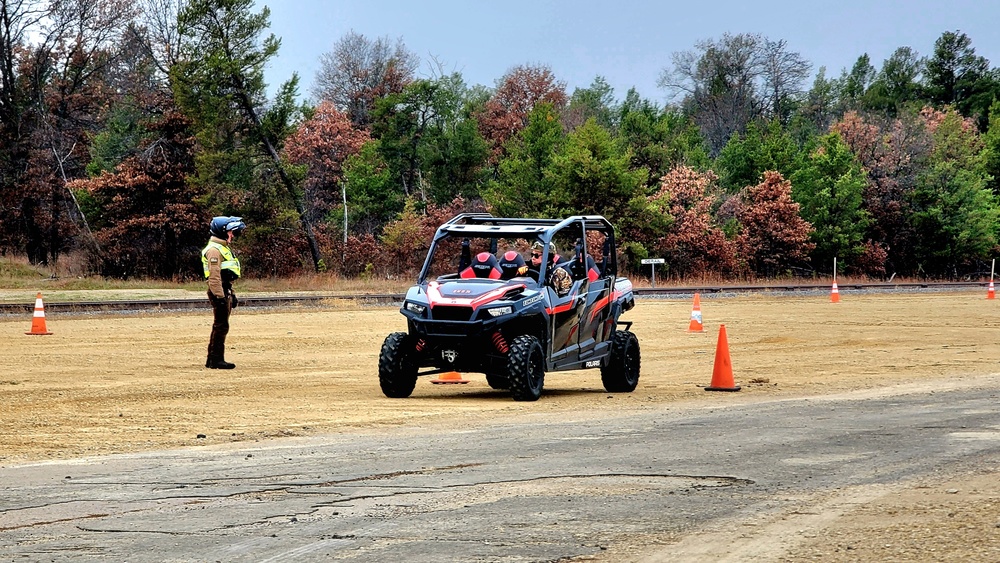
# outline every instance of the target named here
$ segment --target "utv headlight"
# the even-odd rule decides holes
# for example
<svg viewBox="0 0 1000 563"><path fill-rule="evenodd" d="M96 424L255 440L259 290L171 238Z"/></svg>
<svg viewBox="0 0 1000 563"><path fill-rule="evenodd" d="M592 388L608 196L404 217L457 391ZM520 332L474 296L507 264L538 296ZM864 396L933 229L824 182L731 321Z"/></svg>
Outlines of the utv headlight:
<svg viewBox="0 0 1000 563"><path fill-rule="evenodd" d="M406 302L405 305L406 310L407 310L418 315L422 315L426 309L426 306L421 304L410 302Z"/></svg>
<svg viewBox="0 0 1000 563"><path fill-rule="evenodd" d="M498 317L504 315L510 314L512 311L512 306L508 306L498 307L488 309L489 314L494 317Z"/></svg>

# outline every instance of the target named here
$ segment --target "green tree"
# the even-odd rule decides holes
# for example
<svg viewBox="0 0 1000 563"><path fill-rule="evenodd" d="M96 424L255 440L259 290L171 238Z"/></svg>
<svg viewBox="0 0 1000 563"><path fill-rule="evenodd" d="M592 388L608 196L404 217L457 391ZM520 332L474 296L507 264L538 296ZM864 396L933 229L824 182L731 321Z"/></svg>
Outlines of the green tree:
<svg viewBox="0 0 1000 563"><path fill-rule="evenodd" d="M912 196L913 212L911 220L915 228L921 235L916 250L918 259L924 271L933 275L957 276L961 267L988 256L997 243L998 225L1000 214L997 197L988 189L985 156L974 124L953 110L945 112L925 112L934 140L928 168L920 175Z"/></svg>
<svg viewBox="0 0 1000 563"><path fill-rule="evenodd" d="M588 88L576 88L570 98L569 103L564 113L563 123L571 130L575 129L591 118L595 119L600 126L610 131L614 131L617 125L615 118L617 113L615 105L614 90L603 76L597 76Z"/></svg>
<svg viewBox="0 0 1000 563"><path fill-rule="evenodd" d="M860 108L864 97L874 81L877 74L876 70L872 64L869 56L866 52L858 58L849 73L844 72L839 80L839 98L842 112Z"/></svg>
<svg viewBox="0 0 1000 563"><path fill-rule="evenodd" d="M478 198L481 185L485 182L487 159L489 155L488 145L479 132L477 121L471 115L470 91L458 73L432 80L417 80L405 87L401 93L389 95L379 101L373 116L372 134L379 139L382 156L407 196L419 196L420 200L444 205L459 196L469 199Z"/></svg>
<svg viewBox="0 0 1000 563"><path fill-rule="evenodd" d="M675 167L686 166L703 170L709 167L710 161L705 143L696 124L678 108L667 106L661 110L649 100L641 99L635 90L631 88L620 108L618 138L631 155L631 167L636 170L645 169L649 171L647 190L651 192L657 189L660 179Z"/></svg>
<svg viewBox="0 0 1000 563"><path fill-rule="evenodd" d="M641 197L648 173L645 169L635 170L630 167L631 155L612 139L610 133L598 125L592 118L578 129L569 135L561 150L555 154L545 172L552 184L551 201L548 212L555 216L582 214L603 214L613 222L624 220L633 198Z"/></svg>
<svg viewBox="0 0 1000 563"><path fill-rule="evenodd" d="M121 103L115 104L111 109L110 114L104 125L104 129L93 137L90 148L91 161L86 168L88 176L94 177L103 172L111 172L122 161L136 150L142 140L148 137L148 133L144 127L142 121L145 116L141 108L129 100L125 100Z"/></svg>
<svg viewBox="0 0 1000 563"><path fill-rule="evenodd" d="M948 31L942 34L935 43L934 55L927 61L925 76L927 84L927 95L930 101L937 106L950 105L955 107L963 116L975 118L980 128L984 131L988 124L989 107L1000 94L1000 72L989 69L989 61L983 57L976 54L970 38L964 33Z"/></svg>
<svg viewBox="0 0 1000 563"><path fill-rule="evenodd" d="M762 174L766 171L778 171L785 177L790 177L795 171L799 157L799 149L785 131L780 122L773 120L769 124L751 123L743 136L734 135L720 153L715 164L715 169L720 177L719 185L728 193L734 194L746 187L757 185L762 179Z"/></svg>
<svg viewBox="0 0 1000 563"><path fill-rule="evenodd" d="M810 237L816 246L812 254L812 261L815 267L823 269L836 258L841 259L840 266L861 255L864 250L864 235L870 219L862 207L862 196L866 183L865 175L850 149L843 141L838 133L830 133L820 138L818 146L805 160L803 165L791 177L793 199L801 205L800 215L815 228Z"/></svg>
<svg viewBox="0 0 1000 563"><path fill-rule="evenodd" d="M550 103L540 101L528 115L528 125L507 143L504 152L507 156L499 162L497 178L483 193L484 200L499 216L541 216L548 209L553 188L553 179L544 173L549 167L555 154L561 150L566 138L555 107Z"/></svg>
<svg viewBox="0 0 1000 563"><path fill-rule="evenodd" d="M812 86L797 110L797 114L812 125L812 131L826 132L837 117L837 106L839 81L832 79L826 79L826 67L820 67Z"/></svg>
<svg viewBox="0 0 1000 563"><path fill-rule="evenodd" d="M876 76L874 81L864 94L862 102L864 108L894 117L907 103L919 100L922 95L920 82L924 67L924 60L919 57L918 53L909 47L899 47L883 64L882 68Z"/></svg>
<svg viewBox="0 0 1000 563"><path fill-rule="evenodd" d="M989 109L988 116L988 126L983 136L984 148L983 154L985 171L989 176L988 185L995 195L1000 196L1000 100L993 102Z"/></svg>
<svg viewBox="0 0 1000 563"><path fill-rule="evenodd" d="M931 102L938 106L949 105L956 106L970 95L975 83L987 73L990 64L984 57L975 55L975 50L971 45L971 40L966 34L957 32L945 32L936 40L933 55L927 62L926 67L927 95Z"/></svg>
<svg viewBox="0 0 1000 563"><path fill-rule="evenodd" d="M344 180L346 187L346 198L354 204L349 210L350 221L359 232L374 235L382 231L383 226L397 217L404 210L405 197L394 180L390 168L382 157L378 140L372 140L362 146L359 154L349 157L344 166Z"/></svg>
<svg viewBox="0 0 1000 563"><path fill-rule="evenodd" d="M314 269L320 272L322 259L311 221L306 211L301 177L284 162L279 153L284 139L292 130L291 120L297 113L295 102L298 79L296 74L280 88L275 100L267 107L263 68L278 51L281 42L273 35L263 36L269 25L269 10L266 6L258 13L252 13L253 0L190 0L181 10L178 17L182 54L171 70L171 78L176 100L185 113L193 118L203 152L197 162L199 178L227 207L246 200L246 187L260 181L260 177L272 172L276 174L288 200L294 207L296 217L307 242Z"/></svg>

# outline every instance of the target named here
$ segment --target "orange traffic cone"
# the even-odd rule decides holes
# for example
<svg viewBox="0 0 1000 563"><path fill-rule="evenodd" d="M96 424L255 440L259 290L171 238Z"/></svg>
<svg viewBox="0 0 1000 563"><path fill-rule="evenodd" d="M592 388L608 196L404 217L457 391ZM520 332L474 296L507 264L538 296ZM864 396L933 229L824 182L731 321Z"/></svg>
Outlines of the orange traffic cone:
<svg viewBox="0 0 1000 563"><path fill-rule="evenodd" d="M697 293L694 294L693 308L691 314L688 332L704 332L702 316L700 305L700 295Z"/></svg>
<svg viewBox="0 0 1000 563"><path fill-rule="evenodd" d="M995 299L995 291L994 282L991 280L989 283L988 288L987 299Z"/></svg>
<svg viewBox="0 0 1000 563"><path fill-rule="evenodd" d="M721 323L720 328L716 354L711 385L704 389L708 391L740 391L740 386L735 385L732 370L732 366L729 351L725 325Z"/></svg>
<svg viewBox="0 0 1000 563"><path fill-rule="evenodd" d="M45 320L44 306L41 292L38 292L36 298L34 309L31 331L24 333L28 335L51 335L53 332L47 332Z"/></svg>
<svg viewBox="0 0 1000 563"><path fill-rule="evenodd" d="M839 303L840 300L838 287L836 282L834 281L832 285L831 296L831 303Z"/></svg>
<svg viewBox="0 0 1000 563"><path fill-rule="evenodd" d="M437 378L431 380L431 383L436 384L465 384L469 383L469 380L463 379L459 372L452 371L443 373Z"/></svg>

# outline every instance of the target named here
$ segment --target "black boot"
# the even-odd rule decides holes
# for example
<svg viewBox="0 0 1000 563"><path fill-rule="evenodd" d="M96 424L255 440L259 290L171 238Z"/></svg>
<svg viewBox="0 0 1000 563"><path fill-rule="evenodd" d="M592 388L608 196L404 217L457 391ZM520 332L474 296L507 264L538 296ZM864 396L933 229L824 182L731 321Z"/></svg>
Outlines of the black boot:
<svg viewBox="0 0 1000 563"><path fill-rule="evenodd" d="M215 369L233 369L236 367L235 364L227 362L223 359L219 358L210 358L206 362L206 368Z"/></svg>

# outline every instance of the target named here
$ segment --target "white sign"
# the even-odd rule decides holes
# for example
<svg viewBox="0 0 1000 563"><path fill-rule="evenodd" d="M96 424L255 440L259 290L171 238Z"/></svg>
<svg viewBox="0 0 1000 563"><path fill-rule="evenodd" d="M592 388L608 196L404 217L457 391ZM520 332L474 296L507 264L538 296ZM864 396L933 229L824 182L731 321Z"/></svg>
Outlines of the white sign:
<svg viewBox="0 0 1000 563"><path fill-rule="evenodd" d="M642 259L641 262L643 264L663 264L665 263L665 259L661 258L654 258L650 259Z"/></svg>

